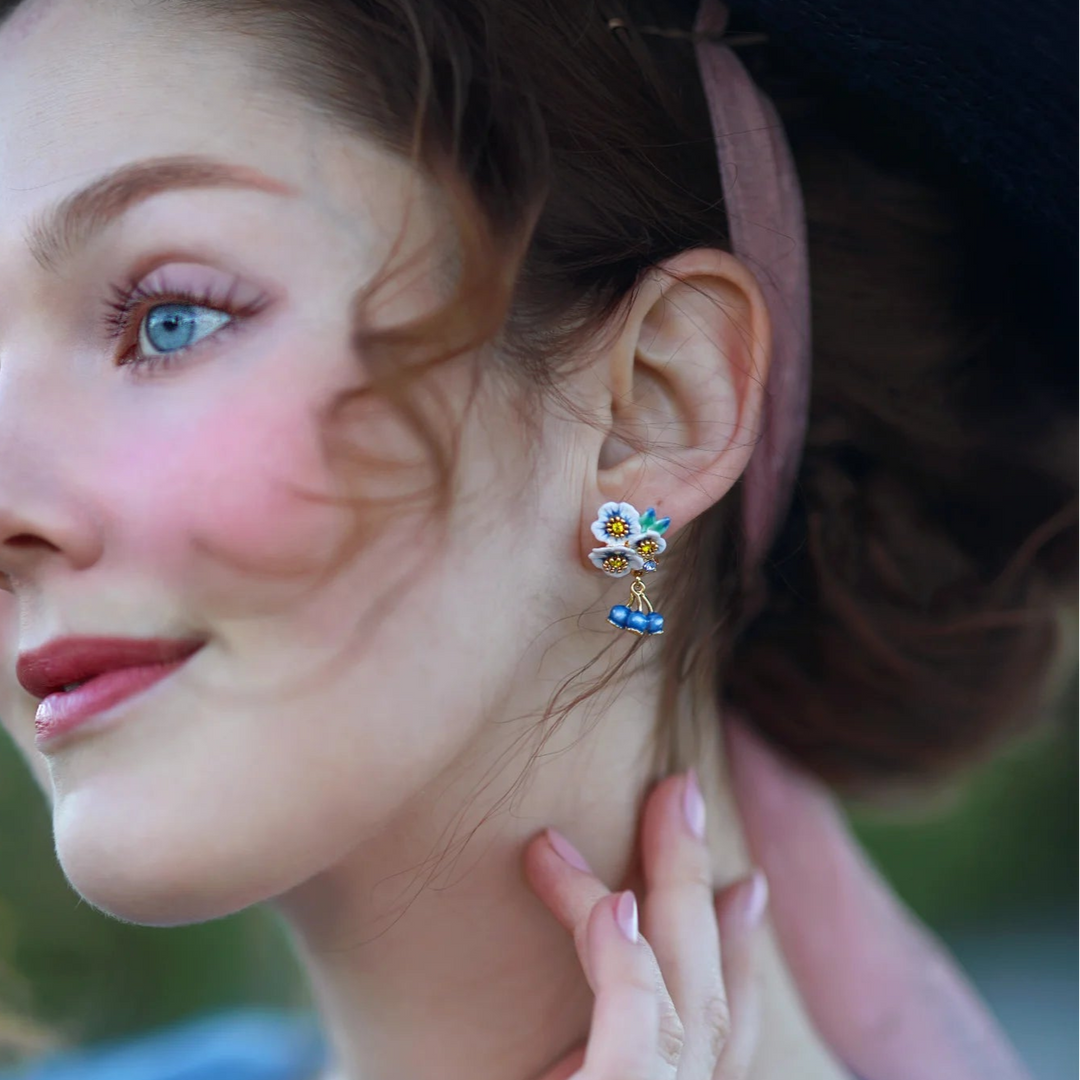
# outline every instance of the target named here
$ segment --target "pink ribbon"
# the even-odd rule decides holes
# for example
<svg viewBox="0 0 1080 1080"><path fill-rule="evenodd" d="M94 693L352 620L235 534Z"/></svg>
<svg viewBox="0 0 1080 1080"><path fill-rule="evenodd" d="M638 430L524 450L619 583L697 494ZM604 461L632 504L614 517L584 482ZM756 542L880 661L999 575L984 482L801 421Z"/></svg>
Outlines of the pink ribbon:
<svg viewBox="0 0 1080 1080"><path fill-rule="evenodd" d="M757 86L731 47L721 43L698 39L696 46L700 75L710 111L733 250L755 276L764 294L772 327L772 357L766 389L761 434L743 477L744 523L749 571L765 557L790 504L806 431L809 402L811 341L809 272L803 199L793 158L775 106ZM700 35L720 36L726 27L730 10L720 0L702 0L694 31Z"/></svg>

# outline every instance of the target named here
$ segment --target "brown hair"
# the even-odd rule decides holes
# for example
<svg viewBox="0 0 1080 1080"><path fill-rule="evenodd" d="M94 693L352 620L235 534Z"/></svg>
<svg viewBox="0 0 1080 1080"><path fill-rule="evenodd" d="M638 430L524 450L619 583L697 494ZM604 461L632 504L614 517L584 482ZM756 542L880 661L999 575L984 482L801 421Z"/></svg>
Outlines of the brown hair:
<svg viewBox="0 0 1080 1080"><path fill-rule="evenodd" d="M682 685L700 687L743 710L771 739L837 787L874 796L892 783L926 783L991 751L1002 739L1032 723L1057 652L1063 589L1075 587L1074 397L1065 383L1036 275L1017 272L1002 223L968 180L935 162L932 138L914 117L844 92L767 41L742 50L744 62L778 105L800 173L808 221L814 335L811 419L793 505L763 567L744 573L738 488L685 528L681 558L665 565L661 649L666 717L675 717ZM523 391L519 406L559 393L560 378L651 267L683 249L730 246L713 141L688 33L692 5L551 0L287 0L177 0L169 9L257 39L259 62L308 106L416 161L447 193L461 248L456 290L446 304L412 325L376 330L363 322L375 290L358 295L356 345L377 389L413 424L437 467L436 508L448 508L452 459L407 388L419 373L496 340L488 355ZM657 767L669 772L686 759L679 725L668 719L657 733Z"/></svg>

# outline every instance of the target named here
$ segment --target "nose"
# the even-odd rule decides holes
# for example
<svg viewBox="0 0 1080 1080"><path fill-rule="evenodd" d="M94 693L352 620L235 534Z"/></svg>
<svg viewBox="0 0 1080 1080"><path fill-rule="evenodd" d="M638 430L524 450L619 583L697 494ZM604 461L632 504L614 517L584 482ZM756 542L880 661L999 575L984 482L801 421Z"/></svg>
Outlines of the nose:
<svg viewBox="0 0 1080 1080"><path fill-rule="evenodd" d="M76 569L89 565L97 556L97 534L88 507L64 476L62 462L49 455L47 441L39 438L31 444L20 425L10 425L4 409L0 407L0 589L11 593L18 582L32 580L43 572L44 565L51 561L64 561Z"/></svg>

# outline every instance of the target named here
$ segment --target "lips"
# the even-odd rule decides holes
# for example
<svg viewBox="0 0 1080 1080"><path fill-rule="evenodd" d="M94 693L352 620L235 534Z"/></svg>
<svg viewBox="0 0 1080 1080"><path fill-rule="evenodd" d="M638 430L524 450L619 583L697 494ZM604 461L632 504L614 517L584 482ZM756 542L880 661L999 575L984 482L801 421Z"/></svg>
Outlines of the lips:
<svg viewBox="0 0 1080 1080"><path fill-rule="evenodd" d="M53 693L103 674L120 669L170 663L187 659L205 643L205 639L147 639L104 637L68 637L56 639L37 649L20 655L16 665L16 678L27 692L42 699Z"/></svg>

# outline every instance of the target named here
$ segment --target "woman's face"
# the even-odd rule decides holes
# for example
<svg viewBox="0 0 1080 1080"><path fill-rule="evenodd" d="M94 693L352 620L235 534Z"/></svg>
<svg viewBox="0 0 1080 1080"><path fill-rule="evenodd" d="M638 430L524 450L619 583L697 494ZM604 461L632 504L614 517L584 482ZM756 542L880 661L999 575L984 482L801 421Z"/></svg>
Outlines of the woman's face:
<svg viewBox="0 0 1080 1080"><path fill-rule="evenodd" d="M408 808L411 798L474 749L485 733L485 711L513 694L514 669L528 643L574 609L558 605L571 580L582 586L577 530L589 446L567 423L538 443L524 439L513 412L486 388L464 421L453 516L446 543L436 548L422 518L405 511L387 514L370 542L336 579L311 587L353 521L344 510L304 500L296 490L341 494L320 441L319 410L336 391L364 384L363 363L349 350L350 299L378 273L405 220L405 253L429 242L437 219L422 209L412 171L365 140L331 127L276 90L233 41L169 23L166 9L125 0L30 0L0 32L0 582L0 717L52 800L57 854L72 884L94 904L132 921L165 924L225 915L304 881ZM65 635L204 638L207 643L180 671L120 714L123 720L43 754L34 747L36 700L13 682L15 655ZM348 432L363 450L423 460L424 452L383 407L366 400ZM379 317L402 319L430 305L434 287L417 280L392 295ZM450 404L463 403L467 382L460 367L444 378ZM179 155L215 165L170 164L154 173L144 167ZM318 677L352 640L356 657ZM115 307L135 287L126 329ZM372 621L380 599L393 605L384 619ZM121 178L102 199L102 181Z"/></svg>

